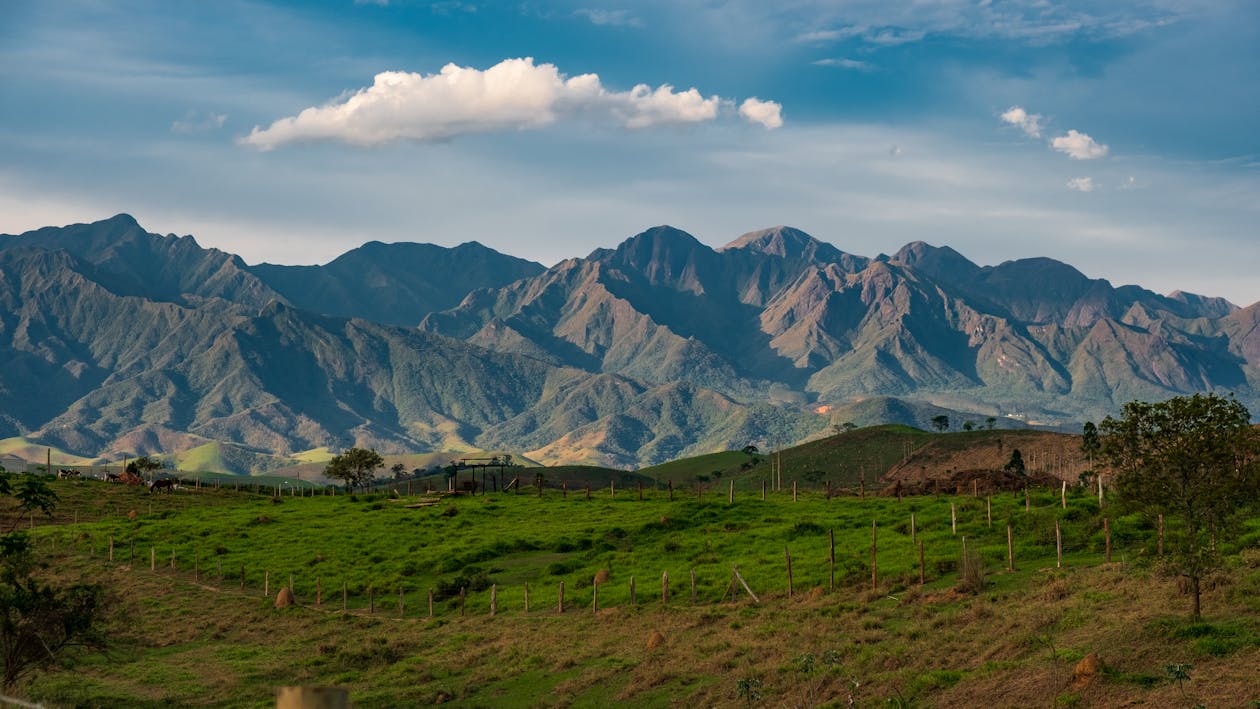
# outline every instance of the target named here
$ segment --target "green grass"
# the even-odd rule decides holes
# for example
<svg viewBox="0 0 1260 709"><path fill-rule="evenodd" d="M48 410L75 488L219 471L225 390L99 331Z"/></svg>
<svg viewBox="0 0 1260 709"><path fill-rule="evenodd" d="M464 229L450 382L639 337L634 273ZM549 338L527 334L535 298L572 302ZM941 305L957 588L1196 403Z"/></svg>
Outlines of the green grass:
<svg viewBox="0 0 1260 709"><path fill-rule="evenodd" d="M84 656L75 671L47 674L28 688L28 695L55 704L265 706L276 683L338 684L353 688L356 707L423 705L442 701L457 706L735 705L738 678L760 679L766 705L848 704L883 706L896 699L930 705L972 705L1000 685L1012 705L1036 704L1065 691L1073 661L1096 650L1109 662L1102 694L1071 690L1085 704L1182 702L1176 686L1154 681L1166 663L1188 661L1217 679L1205 699L1240 696L1260 656L1260 622L1246 611L1248 590L1260 583L1260 555L1248 550L1234 558L1236 583L1211 595L1204 623L1184 622L1189 603L1151 576L1147 562L1152 530L1138 520L1114 520L1113 559L1130 561L1103 567L1097 498L1080 494L1061 510L1057 490L1033 491L1028 512L1022 494L992 497L993 527L988 526L984 497L841 498L741 491L732 505L724 496L646 488L645 498L600 487L584 494L446 496L430 507L408 508L424 496L394 500L385 494L274 498L206 488L162 496L92 481L55 482L62 503L53 524L36 528L39 547L64 574L89 574L112 585L125 618L110 656ZM984 558L988 583L979 595L959 594L957 569L963 538ZM275 611L261 589L266 577L272 594L291 577L302 608ZM734 565L762 601L753 605L741 587L735 604L728 595ZM805 652L838 660L806 674L793 662ZM878 581L870 590L871 521L877 528ZM1054 522L1065 532L1064 569L1055 568ZM1006 572L1006 525L1013 530L1018 571ZM603 571L609 578L598 590L601 613L592 615L593 579ZM830 592L829 534L835 531L835 590ZM923 542L926 585L918 586L918 541ZM788 598L785 550L792 554L793 596ZM645 644L654 629L667 639L659 648ZM427 590L435 590L435 618L428 619ZM669 574L670 601L661 601L661 579ZM323 609L313 609L317 578L323 594ZM497 616L490 617L490 588L497 589ZM562 581L567 613L555 613ZM405 617L398 618L398 590L405 592ZM343 583L352 613L340 614ZM958 517L957 534L950 529L951 503ZM377 613L366 614L370 589ZM105 561L112 537L116 561ZM149 572L150 549L159 568ZM460 615L459 588L467 590Z"/></svg>

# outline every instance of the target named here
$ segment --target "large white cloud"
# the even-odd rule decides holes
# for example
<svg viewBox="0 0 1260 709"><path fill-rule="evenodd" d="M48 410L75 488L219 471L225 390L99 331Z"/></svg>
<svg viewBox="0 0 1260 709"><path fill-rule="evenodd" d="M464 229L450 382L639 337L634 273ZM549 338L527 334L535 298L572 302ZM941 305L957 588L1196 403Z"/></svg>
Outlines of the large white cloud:
<svg viewBox="0 0 1260 709"><path fill-rule="evenodd" d="M1073 159L1082 160L1097 159L1105 156L1109 151L1108 146L1097 142L1089 135L1070 129L1066 135L1054 138L1051 142L1051 148L1064 153Z"/></svg>
<svg viewBox="0 0 1260 709"><path fill-rule="evenodd" d="M385 72L376 75L372 86L363 88L346 98L303 110L296 116L279 119L266 128L256 126L241 142L265 150L296 141L337 140L365 147L397 140L437 141L471 133L537 129L567 118L582 118L599 123L612 123L631 129L708 122L717 118L721 110L734 104L717 96L704 97L695 87L681 92L666 84L654 89L642 83L627 91L609 91L595 73L566 77L553 63L535 65L532 58L507 59L484 70L448 64L437 74ZM777 103L750 99L739 112L748 120L772 128L782 124Z"/></svg>
<svg viewBox="0 0 1260 709"><path fill-rule="evenodd" d="M1005 112L1001 114L1000 118L1005 122L1019 127L1024 133L1030 137L1037 138L1041 137L1042 125L1041 127L1042 116L1039 114L1030 114L1026 110L1019 106L1013 106Z"/></svg>

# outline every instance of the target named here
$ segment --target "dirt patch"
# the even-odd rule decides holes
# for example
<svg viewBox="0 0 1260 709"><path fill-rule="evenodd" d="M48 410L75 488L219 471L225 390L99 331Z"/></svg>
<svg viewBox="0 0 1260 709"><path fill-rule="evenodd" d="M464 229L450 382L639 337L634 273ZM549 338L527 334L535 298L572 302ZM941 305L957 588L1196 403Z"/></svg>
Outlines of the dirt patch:
<svg viewBox="0 0 1260 709"><path fill-rule="evenodd" d="M649 637L646 644L647 649L651 650L659 647L665 643L665 636L659 631L654 631Z"/></svg>
<svg viewBox="0 0 1260 709"><path fill-rule="evenodd" d="M1081 689L1090 685L1105 670L1105 665L1096 653L1089 653L1075 666L1073 682L1073 689Z"/></svg>

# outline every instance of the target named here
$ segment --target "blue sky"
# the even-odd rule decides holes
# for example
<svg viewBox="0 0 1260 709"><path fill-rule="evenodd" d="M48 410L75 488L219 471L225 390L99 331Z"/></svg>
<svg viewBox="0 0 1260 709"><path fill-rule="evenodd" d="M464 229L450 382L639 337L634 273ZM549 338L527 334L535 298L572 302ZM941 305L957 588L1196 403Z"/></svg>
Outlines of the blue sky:
<svg viewBox="0 0 1260 709"><path fill-rule="evenodd" d="M1250 304L1260 299L1260 7L1252 0L1110 2L865 0L566 2L140 2L0 0L0 233L93 220L128 211L152 231L194 234L202 244L238 253L250 262L319 263L369 239L454 244L469 240L546 263L610 246L651 225L670 223L717 247L753 229L788 223L858 255L890 253L912 239L951 245L981 264L1043 254L1069 262L1089 275L1166 292L1180 288Z"/></svg>

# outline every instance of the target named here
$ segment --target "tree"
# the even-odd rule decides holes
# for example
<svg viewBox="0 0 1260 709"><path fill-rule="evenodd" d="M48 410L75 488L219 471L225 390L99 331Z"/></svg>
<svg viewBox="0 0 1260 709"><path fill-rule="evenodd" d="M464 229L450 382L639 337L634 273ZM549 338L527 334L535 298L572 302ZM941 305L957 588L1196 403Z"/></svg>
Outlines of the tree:
<svg viewBox="0 0 1260 709"><path fill-rule="evenodd" d="M1231 395L1197 394L1190 397L1178 397L1154 404L1136 401L1126 404L1119 420L1108 417L1101 423L1101 454L1114 475L1115 495L1122 506L1167 518L1165 570L1188 579L1193 598L1193 619L1201 618L1201 581L1220 567L1222 560L1217 539L1231 532L1242 515L1260 494L1260 437L1250 424L1250 412Z"/></svg>
<svg viewBox="0 0 1260 709"><path fill-rule="evenodd" d="M741 451L744 455L753 456L759 452L758 446L750 444L744 447Z"/></svg>
<svg viewBox="0 0 1260 709"><path fill-rule="evenodd" d="M1087 455L1090 467L1092 470L1094 456L1098 454L1101 450L1101 442L1098 430L1095 424L1091 421L1087 421L1083 426L1082 434L1081 451Z"/></svg>
<svg viewBox="0 0 1260 709"><path fill-rule="evenodd" d="M155 472L164 468L165 466L161 460L145 455L137 458L126 465L126 472L132 473L138 475L142 478L148 476L152 476Z"/></svg>
<svg viewBox="0 0 1260 709"><path fill-rule="evenodd" d="M373 449L363 449L355 447L348 450L342 454L334 456L325 469L325 477L344 481L347 490L371 482L375 475L374 470L384 466L384 459Z"/></svg>
<svg viewBox="0 0 1260 709"><path fill-rule="evenodd" d="M400 480L404 478L406 474L406 467L400 462L398 462L389 468L395 480Z"/></svg>
<svg viewBox="0 0 1260 709"><path fill-rule="evenodd" d="M998 420L994 417L991 416L986 418L986 425L988 430L993 430L997 421Z"/></svg>
<svg viewBox="0 0 1260 709"><path fill-rule="evenodd" d="M948 416L943 414L932 417L931 422L938 432L943 432L949 429L950 421Z"/></svg>
<svg viewBox="0 0 1260 709"><path fill-rule="evenodd" d="M1019 476L1026 476L1026 467L1021 452L1017 449L1013 449L1012 454L1010 459L1003 469L1006 472Z"/></svg>
<svg viewBox="0 0 1260 709"><path fill-rule="evenodd" d="M964 431L972 431L975 427L974 422L968 420L964 422L962 427Z"/></svg>
<svg viewBox="0 0 1260 709"><path fill-rule="evenodd" d="M102 587L94 584L74 584L63 587L42 583L34 575L37 568L29 535L22 532L10 531L0 536L0 657L3 661L2 685L5 691L10 691L24 678L59 661L67 650L74 647L101 647L104 640L100 628L107 606ZM50 515L57 498L42 481L26 475L15 486L6 471L0 466L0 494L12 495L19 500L19 509L30 512L38 509Z"/></svg>

